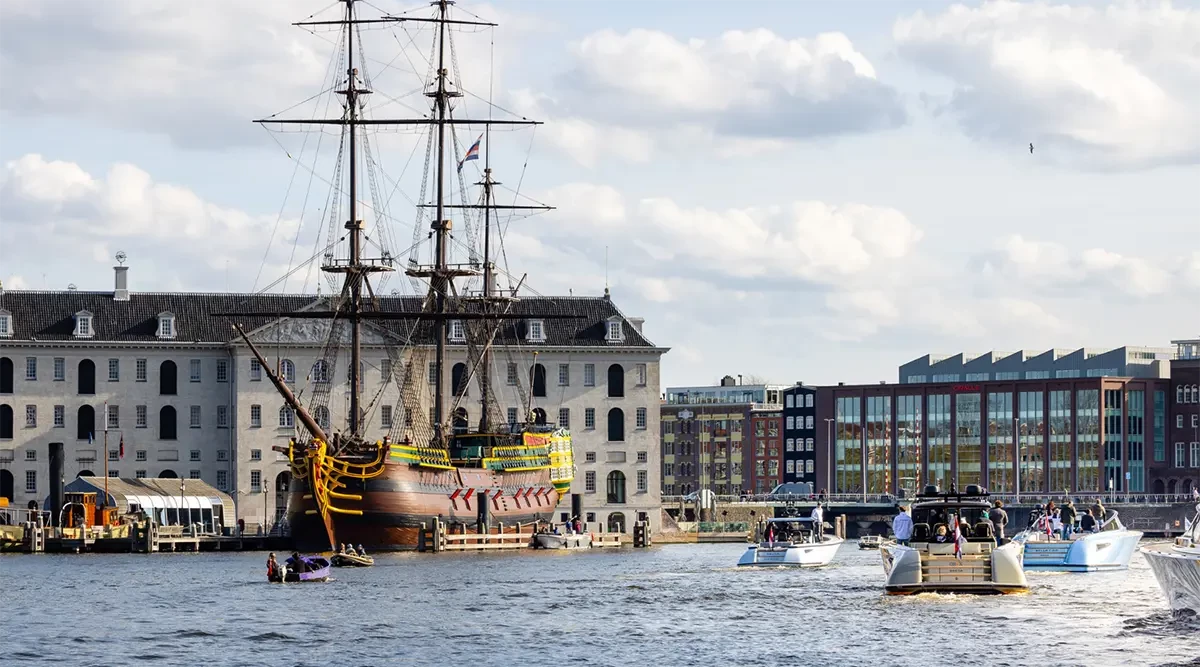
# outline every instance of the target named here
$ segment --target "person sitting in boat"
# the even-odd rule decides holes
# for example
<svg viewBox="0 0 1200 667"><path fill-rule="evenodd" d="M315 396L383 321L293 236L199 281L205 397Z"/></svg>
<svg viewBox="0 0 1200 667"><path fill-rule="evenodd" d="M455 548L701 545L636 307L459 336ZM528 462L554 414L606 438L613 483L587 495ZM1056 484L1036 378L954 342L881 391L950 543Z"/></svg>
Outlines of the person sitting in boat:
<svg viewBox="0 0 1200 667"><path fill-rule="evenodd" d="M345 554L349 556L354 556L358 555L352 543L346 546Z"/></svg>
<svg viewBox="0 0 1200 667"><path fill-rule="evenodd" d="M1095 517L1094 510L1095 509L1089 508L1086 514L1083 515L1080 522L1081 531L1087 533L1096 532L1098 524Z"/></svg>
<svg viewBox="0 0 1200 667"><path fill-rule="evenodd" d="M583 534L583 526L578 516L574 519L574 529L575 533L579 534Z"/></svg>
<svg viewBox="0 0 1200 667"><path fill-rule="evenodd" d="M344 543L340 543L338 550L338 554L345 554L346 552L346 544Z"/></svg>
<svg viewBox="0 0 1200 667"><path fill-rule="evenodd" d="M943 543L949 541L947 525L943 524L938 524L936 528L934 540L936 542Z"/></svg>
<svg viewBox="0 0 1200 667"><path fill-rule="evenodd" d="M364 548L362 544L357 545L357 552L358 556L363 557L367 555Z"/></svg>
<svg viewBox="0 0 1200 667"><path fill-rule="evenodd" d="M282 580L282 575L279 564L276 559L276 555L272 551L267 560L267 571L268 581L273 582Z"/></svg>
<svg viewBox="0 0 1200 667"><path fill-rule="evenodd" d="M303 560L298 552L293 552L292 554L286 562L287 569L295 573L307 572L307 563Z"/></svg>

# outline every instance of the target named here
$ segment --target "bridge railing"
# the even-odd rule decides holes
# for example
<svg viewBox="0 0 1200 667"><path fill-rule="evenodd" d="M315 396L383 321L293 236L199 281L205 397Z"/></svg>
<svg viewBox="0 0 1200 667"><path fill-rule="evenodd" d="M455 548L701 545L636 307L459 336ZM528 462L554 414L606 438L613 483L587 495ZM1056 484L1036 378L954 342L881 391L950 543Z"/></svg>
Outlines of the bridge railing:
<svg viewBox="0 0 1200 667"><path fill-rule="evenodd" d="M1078 505L1085 503L1089 505L1098 500L1104 505L1136 504L1141 505L1167 505L1194 502L1193 494L1104 493L1089 493L1057 494L1035 493L1009 494L989 494L988 500L1001 500L1006 504L1044 504L1051 501L1061 505L1068 498ZM715 502L721 504L750 504L795 502L800 503L814 502L818 500L834 505L895 505L915 502L918 498L910 497L902 498L889 494L853 494L846 494L765 494L713 495ZM698 501L698 496L662 495L662 504L667 505L683 503L692 505Z"/></svg>

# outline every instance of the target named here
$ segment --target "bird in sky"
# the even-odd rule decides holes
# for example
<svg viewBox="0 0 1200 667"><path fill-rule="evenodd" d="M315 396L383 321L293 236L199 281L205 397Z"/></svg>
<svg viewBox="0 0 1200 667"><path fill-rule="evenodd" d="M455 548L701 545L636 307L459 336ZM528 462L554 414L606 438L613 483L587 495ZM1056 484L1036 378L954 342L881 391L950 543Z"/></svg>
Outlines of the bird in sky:
<svg viewBox="0 0 1200 667"><path fill-rule="evenodd" d="M1029 150L1032 155L1034 151L1034 146L1031 142L1029 145Z"/></svg>

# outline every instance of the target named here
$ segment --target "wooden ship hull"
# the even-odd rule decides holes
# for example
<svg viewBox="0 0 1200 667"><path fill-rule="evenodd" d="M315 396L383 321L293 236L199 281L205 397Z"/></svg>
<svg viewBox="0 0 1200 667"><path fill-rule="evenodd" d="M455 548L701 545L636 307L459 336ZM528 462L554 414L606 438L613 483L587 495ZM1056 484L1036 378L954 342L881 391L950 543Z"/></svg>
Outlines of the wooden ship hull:
<svg viewBox="0 0 1200 667"><path fill-rule="evenodd" d="M498 472L475 468L460 468L450 471L429 471L406 464L388 464L382 474L370 480L356 480L347 484L344 492L362 496L362 501L342 501L339 506L362 511L362 515L333 513L331 519L338 540L363 546L368 552L414 550L419 547L422 526L430 529L435 518L446 524L464 524L469 531L477 530L480 502L487 502L487 517L492 526L551 520L560 499L547 471L519 472ZM288 520L295 548L304 551L324 551L330 548L327 532L307 479L292 481L288 506Z"/></svg>

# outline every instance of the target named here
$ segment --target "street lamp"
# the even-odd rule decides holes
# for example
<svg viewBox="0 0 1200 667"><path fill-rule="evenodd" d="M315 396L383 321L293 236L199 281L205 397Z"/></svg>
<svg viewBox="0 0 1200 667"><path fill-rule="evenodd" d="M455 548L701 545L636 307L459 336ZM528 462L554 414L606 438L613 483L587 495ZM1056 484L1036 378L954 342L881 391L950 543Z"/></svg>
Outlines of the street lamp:
<svg viewBox="0 0 1200 667"><path fill-rule="evenodd" d="M180 500L178 512L177 512L179 523L181 530L184 525L183 518L183 512L185 505L184 495L185 491L185 481L182 477L180 480Z"/></svg>

